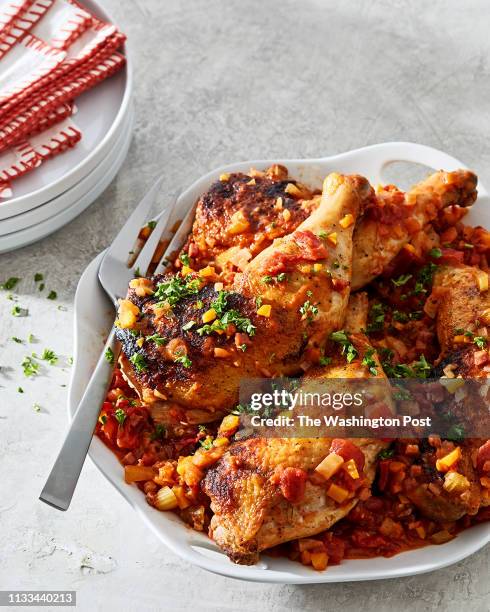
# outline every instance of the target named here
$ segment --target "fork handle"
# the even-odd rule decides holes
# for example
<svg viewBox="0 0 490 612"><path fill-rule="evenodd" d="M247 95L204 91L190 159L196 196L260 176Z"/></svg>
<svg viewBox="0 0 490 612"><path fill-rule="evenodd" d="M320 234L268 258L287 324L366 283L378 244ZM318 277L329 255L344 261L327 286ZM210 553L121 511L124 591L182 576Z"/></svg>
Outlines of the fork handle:
<svg viewBox="0 0 490 612"><path fill-rule="evenodd" d="M60 510L64 511L68 509L90 445L102 403L106 396L113 370L113 365L105 357L105 351L109 348L114 351L115 343L115 333L113 327L87 387L75 413L68 432L49 476L39 498L42 501Z"/></svg>

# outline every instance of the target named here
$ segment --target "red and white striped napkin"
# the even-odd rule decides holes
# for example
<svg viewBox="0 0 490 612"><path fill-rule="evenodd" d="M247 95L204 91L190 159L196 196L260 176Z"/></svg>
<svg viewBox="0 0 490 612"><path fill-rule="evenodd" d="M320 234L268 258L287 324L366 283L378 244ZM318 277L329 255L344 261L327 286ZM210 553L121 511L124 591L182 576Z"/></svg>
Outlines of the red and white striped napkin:
<svg viewBox="0 0 490 612"><path fill-rule="evenodd" d="M0 198L10 197L12 193L11 183L18 177L41 166L46 160L75 145L83 135L70 118L74 108L73 99L124 67L125 57L116 51L124 44L125 36L115 26L102 22L75 0L0 0Z"/></svg>

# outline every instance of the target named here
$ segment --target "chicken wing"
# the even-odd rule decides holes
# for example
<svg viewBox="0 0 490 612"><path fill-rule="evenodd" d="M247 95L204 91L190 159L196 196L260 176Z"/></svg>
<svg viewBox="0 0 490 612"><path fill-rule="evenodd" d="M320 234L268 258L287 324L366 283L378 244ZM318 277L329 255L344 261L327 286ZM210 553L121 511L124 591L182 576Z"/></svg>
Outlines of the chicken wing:
<svg viewBox="0 0 490 612"><path fill-rule="evenodd" d="M290 540L314 535L329 528L348 513L356 504L360 496L367 496L369 487L374 478L376 458L379 452L388 445L384 442L371 439L291 438L252 438L234 443L216 466L208 471L203 484L203 490L211 499L211 508L214 514L210 526L210 535L235 563L252 564L256 562L260 551ZM339 361L313 374L323 378L368 377L372 375L362 362L368 342L361 332L367 318L367 296L359 295L350 300L346 324L356 333L350 336L358 351L358 357L348 365ZM339 455L346 461L354 459L361 477L359 481L345 482L345 471L325 479L314 469L331 453ZM333 484L345 485L350 491L348 497L333 499L330 488ZM390 394L385 400L392 410ZM378 375L383 376L381 366ZM334 482L340 476L340 482Z"/></svg>
<svg viewBox="0 0 490 612"><path fill-rule="evenodd" d="M132 281L128 296L120 305L117 336L123 345L122 369L146 402L165 402L198 412L186 416L196 422L209 420L234 407L238 401L239 382L244 378L298 373L319 358L319 346L324 344L330 333L340 327L344 319L349 293L353 230L357 216L372 196L372 189L363 177L331 175L326 179L320 206L290 235L277 239L248 264L242 275L236 277L233 292L227 292L214 285L213 278L193 271Z"/></svg>
<svg viewBox="0 0 490 612"><path fill-rule="evenodd" d="M441 209L456 204L461 207L471 206L476 199L477 176L468 170L459 170L452 172L439 171L433 174L405 194L392 186L381 188L378 192L372 206L368 208L364 216L357 225L354 234L354 243L352 281L352 290L354 291L364 286L383 271L405 244L425 226L435 218Z"/></svg>

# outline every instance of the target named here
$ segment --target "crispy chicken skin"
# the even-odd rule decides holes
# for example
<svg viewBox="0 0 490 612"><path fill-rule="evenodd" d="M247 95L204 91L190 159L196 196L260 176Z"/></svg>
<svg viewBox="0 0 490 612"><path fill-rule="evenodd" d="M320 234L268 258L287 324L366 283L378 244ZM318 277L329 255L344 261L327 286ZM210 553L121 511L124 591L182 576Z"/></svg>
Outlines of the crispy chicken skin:
<svg viewBox="0 0 490 612"><path fill-rule="evenodd" d="M328 484L310 477L316 466L330 453L332 438L251 438L233 444L216 466L207 472L202 489L211 499L211 508L214 514L210 527L210 535L235 563L252 564L256 562L260 551L293 539L311 536L327 529L347 514L356 504L359 498L359 491L353 493L351 498L339 504L326 494ZM348 365L344 358L338 359L329 367L315 370L310 377L325 378L364 378L369 376L367 369L361 364L368 342L361 332L366 323L368 302L366 294L359 294L350 298L345 325L352 332L351 340L359 351L358 359ZM364 487L369 487L374 478L377 454L388 444L372 439L353 439L346 441L358 447L364 455ZM288 492L283 489L291 471L298 470L308 473L303 494L299 500L288 498ZM386 400L393 412L390 396ZM381 366L378 375L383 376Z"/></svg>
<svg viewBox="0 0 490 612"><path fill-rule="evenodd" d="M357 496L340 504L326 495L326 484L316 484L307 479L303 497L298 503L289 502L282 493L277 477L286 468L300 469L310 474L314 469L329 453L332 439L320 438L254 438L235 443L215 467L208 471L202 488L211 499L211 508L214 514L210 527L210 535L235 563L252 564L257 561L259 552L292 539L311 536L329 528L348 513L358 501ZM359 439L351 441L363 452L365 460L365 475L369 483L373 481L375 469L375 460L383 443L365 439Z"/></svg>
<svg viewBox="0 0 490 612"><path fill-rule="evenodd" d="M223 176L210 187L198 200L193 228L183 250L193 258L193 262L197 268L212 263L224 271L227 262L238 264L239 268L256 254L270 245L274 239L291 233L308 217L312 210L319 205L320 195L295 180L288 177L288 171L284 166L275 165L263 172L251 170L249 174L237 173Z"/></svg>
<svg viewBox="0 0 490 612"><path fill-rule="evenodd" d="M354 242L352 284L353 291L363 287L383 271L405 244L409 243L414 236L436 217L441 209L453 205L464 207L471 206L477 198L477 176L468 170L457 170L453 172L440 171L433 174L406 193L399 191L396 187L390 186L381 189L377 192L375 201L357 225L354 234Z"/></svg>
<svg viewBox="0 0 490 612"><path fill-rule="evenodd" d="M123 345L122 369L145 401L167 401L188 409L197 410L201 419L203 410L220 415L237 405L240 381L244 378L298 373L307 360L318 358L320 345L324 344L330 333L340 327L344 319L349 293L353 230L356 218L373 193L369 184L363 177L332 175L326 179L321 204L292 234L276 240L247 265L243 275L237 275L234 288L226 297L226 307L247 318L255 328L253 336L229 326L220 333L198 333L204 314L209 311L220 294L212 284L205 284L197 291L184 296L169 309L157 307L160 300L153 292L160 284L173 281L171 275L157 277L149 281L149 295L138 296L139 288L129 290L128 301L137 306L139 320L131 327L117 329L117 336ZM167 341L161 345L147 338L156 334ZM130 359L144 363L144 367L131 367ZM271 312L257 310L257 300ZM332 273L328 273L335 261L337 265ZM319 271L312 271L316 263Z"/></svg>

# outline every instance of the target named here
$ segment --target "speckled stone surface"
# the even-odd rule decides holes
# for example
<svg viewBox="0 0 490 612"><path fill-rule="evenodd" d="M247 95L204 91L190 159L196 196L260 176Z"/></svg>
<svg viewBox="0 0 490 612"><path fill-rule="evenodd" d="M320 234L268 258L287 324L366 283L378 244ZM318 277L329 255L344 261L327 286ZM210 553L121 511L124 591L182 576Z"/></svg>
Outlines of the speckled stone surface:
<svg viewBox="0 0 490 612"><path fill-rule="evenodd" d="M0 589L77 589L80 610L260 610L429 611L487 611L490 607L489 548L447 569L416 577L378 582L302 587L246 583L215 576L187 565L163 547L91 464L86 464L69 513L61 514L36 501L66 428L66 390L72 346L72 304L77 281L89 261L107 245L155 176L164 173L164 197L174 197L184 186L214 167L234 160L274 157L317 157L387 140L413 140L448 151L476 169L483 181L490 185L490 149L488 145L490 85L490 17L486 0L413 2L383 0L336 2L329 0L206 0L125 0L103 0L129 38L135 73L136 130L130 153L118 177L93 206L65 228L37 244L0 257L0 279L16 275L23 279L16 289L19 305L30 309L28 318L14 318L4 291L0 295ZM44 366L37 379L25 379L20 366L23 356L47 347L62 355L57 366ZM32 279L35 272L45 273L46 290L39 293ZM35 344L12 342L11 335L25 340L30 332L35 335ZM57 290L57 301L45 299L49 289Z"/></svg>

